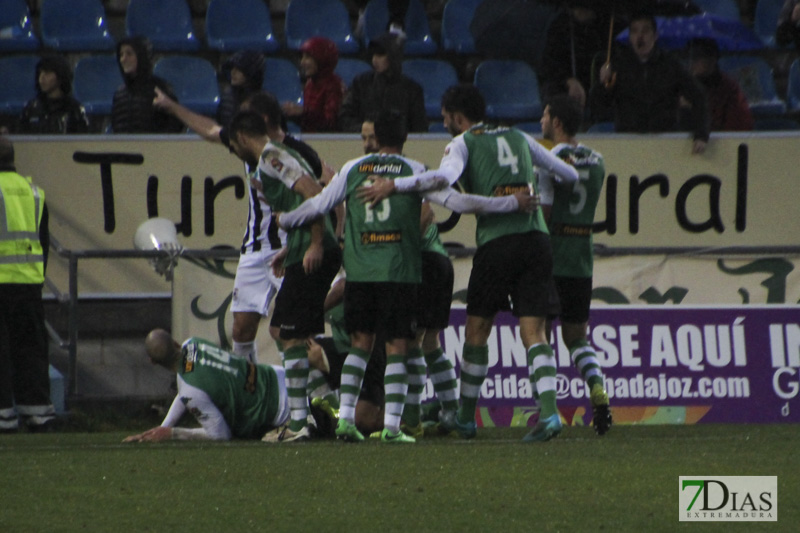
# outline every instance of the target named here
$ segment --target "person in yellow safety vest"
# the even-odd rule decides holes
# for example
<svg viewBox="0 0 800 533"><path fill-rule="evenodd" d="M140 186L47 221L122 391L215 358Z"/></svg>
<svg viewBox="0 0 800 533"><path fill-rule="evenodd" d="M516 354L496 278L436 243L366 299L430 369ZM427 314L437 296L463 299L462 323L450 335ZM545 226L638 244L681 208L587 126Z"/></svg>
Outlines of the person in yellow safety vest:
<svg viewBox="0 0 800 533"><path fill-rule="evenodd" d="M10 140L0 136L0 433L17 432L19 427L18 413L31 432L52 431L55 421L55 411L50 399L48 344L42 296L47 253L49 246L48 217L43 190L15 171L13 145Z"/></svg>

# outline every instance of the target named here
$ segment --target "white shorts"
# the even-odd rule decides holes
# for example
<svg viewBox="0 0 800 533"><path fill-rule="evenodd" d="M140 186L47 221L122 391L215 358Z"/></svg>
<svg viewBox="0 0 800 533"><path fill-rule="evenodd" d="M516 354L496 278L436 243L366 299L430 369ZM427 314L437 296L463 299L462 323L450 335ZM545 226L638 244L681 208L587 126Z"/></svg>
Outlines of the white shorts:
<svg viewBox="0 0 800 533"><path fill-rule="evenodd" d="M231 312L254 312L266 317L271 301L280 289L282 278L278 278L272 273L271 262L278 250L271 250L250 252L240 255L235 278L231 308Z"/></svg>

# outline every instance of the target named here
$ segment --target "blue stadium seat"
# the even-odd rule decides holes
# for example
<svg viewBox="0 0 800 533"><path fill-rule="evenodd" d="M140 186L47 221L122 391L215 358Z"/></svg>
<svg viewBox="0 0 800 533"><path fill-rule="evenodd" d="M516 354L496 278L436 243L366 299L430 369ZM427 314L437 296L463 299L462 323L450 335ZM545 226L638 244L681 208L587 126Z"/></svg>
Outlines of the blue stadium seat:
<svg viewBox="0 0 800 533"><path fill-rule="evenodd" d="M758 118L783 114L786 110L786 104L777 94L773 76L772 69L764 59L758 56L725 56L719 60L720 69L735 78L746 97L754 118Z"/></svg>
<svg viewBox="0 0 800 533"><path fill-rule="evenodd" d="M291 62L285 59L279 58L266 58L265 63L265 73L264 82L262 88L271 93L282 103L287 101L302 104L303 100L303 89L297 67Z"/></svg>
<svg viewBox="0 0 800 533"><path fill-rule="evenodd" d="M787 117L774 117L770 118L759 118L754 121L754 130L759 131L794 131L800 129L800 125L797 121Z"/></svg>
<svg viewBox="0 0 800 533"><path fill-rule="evenodd" d="M40 59L39 56L28 54L0 57L0 97L0 113L10 115L19 115L27 102L36 96L35 81L35 71L36 65Z"/></svg>
<svg viewBox="0 0 800 533"><path fill-rule="evenodd" d="M339 58L335 72L342 80L347 87L351 85L353 78L364 72L371 71L372 69L371 65L365 61L353 58Z"/></svg>
<svg viewBox="0 0 800 533"><path fill-rule="evenodd" d="M312 36L321 36L331 39L337 46L340 54L350 55L359 52L360 46L358 41L352 32L349 15L347 10L340 0L292 0L286 10L285 19L285 32L287 49L298 50L303 42Z"/></svg>
<svg viewBox="0 0 800 533"><path fill-rule="evenodd" d="M487 117L491 119L508 119L518 121L537 120L541 117L543 109L541 102L537 76L531 67L523 61L517 60L483 60L476 69L474 79L474 84L482 93L486 102L486 109Z"/></svg>
<svg viewBox="0 0 800 533"><path fill-rule="evenodd" d="M431 33L426 11L420 0L409 0L409 7L406 15L405 24L406 41L404 47L405 54L413 56L433 55L437 52L438 47ZM370 0L364 11L364 43L365 47L373 40L386 32L389 19L387 0Z"/></svg>
<svg viewBox="0 0 800 533"><path fill-rule="evenodd" d="M195 112L210 116L216 113L220 98L216 72L211 63L202 57L194 56L175 55L161 58L155 65L153 71L155 75L163 78L171 85L180 103Z"/></svg>
<svg viewBox="0 0 800 533"><path fill-rule="evenodd" d="M791 64L789 69L787 85L787 105L789 110L794 112L800 110L800 59L795 59Z"/></svg>
<svg viewBox="0 0 800 533"><path fill-rule="evenodd" d="M445 6L443 11L441 23L442 47L445 50L462 54L472 54L476 53L474 39L470 30L470 25L477 7L483 0L449 0Z"/></svg>
<svg viewBox="0 0 800 533"><path fill-rule="evenodd" d="M40 19L42 39L44 45L63 52L98 51L112 51L115 47L115 43L107 28L105 10L100 0L44 0L41 5L41 15Z"/></svg>
<svg viewBox="0 0 800 533"><path fill-rule="evenodd" d="M126 32L127 36L145 36L150 39L155 51L197 51L200 46L198 38L194 35L190 8L185 0L129 0L125 18Z"/></svg>
<svg viewBox="0 0 800 533"><path fill-rule="evenodd" d="M753 29L767 48L777 48L775 37L778 17L784 0L758 0L755 10L755 14L753 24Z"/></svg>
<svg viewBox="0 0 800 533"><path fill-rule="evenodd" d="M206 11L206 38L209 48L223 52L229 52L247 49L258 50L268 53L273 53L279 50L280 44L274 34L269 10L263 0L211 0Z"/></svg>
<svg viewBox="0 0 800 533"><path fill-rule="evenodd" d="M116 56L112 54L95 54L82 57L75 66L73 88L73 95L84 107L87 113L91 115L109 115L111 111L114 93L123 81Z"/></svg>
<svg viewBox="0 0 800 533"><path fill-rule="evenodd" d="M615 123L612 121L605 121L603 122L598 122L593 124L587 129L587 133L615 133Z"/></svg>
<svg viewBox="0 0 800 533"><path fill-rule="evenodd" d="M421 85L423 89L424 95L426 114L429 119L441 118L441 96L447 88L458 83L458 77L455 69L448 61L432 59L410 59L403 62L403 73Z"/></svg>
<svg viewBox="0 0 800 533"><path fill-rule="evenodd" d="M11 51L33 51L38 49L40 45L39 38L34 34L32 20L26 0L0 0L0 52Z"/></svg>
<svg viewBox="0 0 800 533"><path fill-rule="evenodd" d="M694 0L694 4L705 12L709 14L732 19L740 20L741 16L739 6L737 0Z"/></svg>

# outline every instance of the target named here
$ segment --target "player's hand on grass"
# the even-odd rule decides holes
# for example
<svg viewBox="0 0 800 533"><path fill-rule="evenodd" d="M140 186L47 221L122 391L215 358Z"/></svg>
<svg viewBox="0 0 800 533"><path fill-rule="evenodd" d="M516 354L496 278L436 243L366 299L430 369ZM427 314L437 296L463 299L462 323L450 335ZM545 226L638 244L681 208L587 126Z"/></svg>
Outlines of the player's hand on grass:
<svg viewBox="0 0 800 533"><path fill-rule="evenodd" d="M303 260L303 267L306 274L310 274L316 271L321 266L324 253L324 249L321 244L311 243L305 253Z"/></svg>
<svg viewBox="0 0 800 533"><path fill-rule="evenodd" d="M170 440L172 437L172 427L163 427L159 426L139 434L130 436L123 440L124 443L135 442L160 442L166 440Z"/></svg>
<svg viewBox="0 0 800 533"><path fill-rule="evenodd" d="M394 180L383 178L377 175L371 175L367 177L370 181L369 185L366 183L357 189L357 196L364 204L370 204L370 208L375 208L382 200L394 193L395 189Z"/></svg>

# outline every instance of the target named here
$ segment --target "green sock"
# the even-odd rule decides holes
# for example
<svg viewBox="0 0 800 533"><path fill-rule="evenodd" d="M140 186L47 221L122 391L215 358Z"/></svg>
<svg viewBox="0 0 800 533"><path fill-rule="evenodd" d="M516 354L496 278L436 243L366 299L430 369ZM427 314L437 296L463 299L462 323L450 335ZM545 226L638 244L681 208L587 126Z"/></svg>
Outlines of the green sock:
<svg viewBox="0 0 800 533"><path fill-rule="evenodd" d="M534 345L528 350L529 378L532 384L534 384L539 394L540 414L541 419L547 418L557 413L556 396L556 361L551 345L542 343Z"/></svg>
<svg viewBox="0 0 800 533"><path fill-rule="evenodd" d="M307 393L306 389L308 380L309 366L306 345L300 344L287 349L285 355L286 384L288 395L288 402L290 410L290 430L297 432L307 425L308 406Z"/></svg>
<svg viewBox="0 0 800 533"><path fill-rule="evenodd" d="M450 411L456 411L458 408L458 396L457 392L458 382L454 368L451 362L444 354L442 348L438 348L424 355L426 363L437 398L441 404L443 409Z"/></svg>
<svg viewBox="0 0 800 533"><path fill-rule="evenodd" d="M596 354L591 346L586 339L582 339L573 343L569 348L570 353L572 360L588 385L590 390L597 384L603 385L603 376Z"/></svg>
<svg viewBox="0 0 800 533"><path fill-rule="evenodd" d="M421 396L424 390L427 376L425 364L421 348L414 348L409 351L409 355L405 362L408 378L408 390L402 416L402 421L409 426L415 427L419 425L420 421L420 410Z"/></svg>
<svg viewBox="0 0 800 533"><path fill-rule="evenodd" d="M461 390L460 394L461 406L458 411L458 421L463 424L474 421L477 404L482 386L488 373L488 345L476 346L465 343L463 350L463 357L461 369Z"/></svg>

